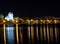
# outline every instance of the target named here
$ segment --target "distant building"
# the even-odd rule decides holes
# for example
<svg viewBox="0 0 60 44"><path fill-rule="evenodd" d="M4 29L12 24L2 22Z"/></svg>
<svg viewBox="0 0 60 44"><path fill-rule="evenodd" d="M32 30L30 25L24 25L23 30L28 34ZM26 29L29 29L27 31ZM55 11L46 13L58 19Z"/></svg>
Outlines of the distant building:
<svg viewBox="0 0 60 44"><path fill-rule="evenodd" d="M13 13L11 12L9 12L7 16L5 18L7 21L15 19L13 17Z"/></svg>

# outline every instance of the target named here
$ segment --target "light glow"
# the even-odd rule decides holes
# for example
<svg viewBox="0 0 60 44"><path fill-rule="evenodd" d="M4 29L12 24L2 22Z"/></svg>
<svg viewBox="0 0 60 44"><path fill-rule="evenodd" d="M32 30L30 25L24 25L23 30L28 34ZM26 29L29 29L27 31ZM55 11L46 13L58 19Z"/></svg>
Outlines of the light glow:
<svg viewBox="0 0 60 44"><path fill-rule="evenodd" d="M7 16L5 18L7 21L12 20L13 20L13 13L11 12L9 12Z"/></svg>

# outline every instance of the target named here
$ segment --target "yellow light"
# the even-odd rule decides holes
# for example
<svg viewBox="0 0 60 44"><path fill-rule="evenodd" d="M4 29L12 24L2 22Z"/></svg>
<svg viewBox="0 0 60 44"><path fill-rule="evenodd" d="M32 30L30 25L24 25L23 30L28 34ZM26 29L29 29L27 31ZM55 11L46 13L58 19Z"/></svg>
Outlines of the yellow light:
<svg viewBox="0 0 60 44"><path fill-rule="evenodd" d="M47 18L47 22L50 22L49 18L48 20Z"/></svg>
<svg viewBox="0 0 60 44"><path fill-rule="evenodd" d="M3 24L4 23L7 21L3 20Z"/></svg>
<svg viewBox="0 0 60 44"><path fill-rule="evenodd" d="M42 18L40 21L41 22L43 22Z"/></svg>
<svg viewBox="0 0 60 44"><path fill-rule="evenodd" d="M18 22L16 19L16 24Z"/></svg>
<svg viewBox="0 0 60 44"><path fill-rule="evenodd" d="M38 23L38 20L36 20L36 23Z"/></svg>
<svg viewBox="0 0 60 44"><path fill-rule="evenodd" d="M57 23L58 21L59 20L54 20L54 23Z"/></svg>
<svg viewBox="0 0 60 44"><path fill-rule="evenodd" d="M6 33L5 28L6 30L5 24L3 24L4 30L4 44L6 44Z"/></svg>
<svg viewBox="0 0 60 44"><path fill-rule="evenodd" d="M47 25L47 34L48 44L49 44L49 34L48 23Z"/></svg>
<svg viewBox="0 0 60 44"><path fill-rule="evenodd" d="M21 44L23 44L23 36L22 31L22 27L20 27L20 38Z"/></svg>
<svg viewBox="0 0 60 44"><path fill-rule="evenodd" d="M27 22L30 22L29 18L28 20L27 18Z"/></svg>
<svg viewBox="0 0 60 44"><path fill-rule="evenodd" d="M17 40L17 44L19 44L18 32L18 24L16 24L16 34Z"/></svg>
<svg viewBox="0 0 60 44"><path fill-rule="evenodd" d="M46 40L46 29L44 24L44 40Z"/></svg>
<svg viewBox="0 0 60 44"><path fill-rule="evenodd" d="M28 26L28 33L29 43L31 38L30 32L31 34L30 30L30 26Z"/></svg>
<svg viewBox="0 0 60 44"><path fill-rule="evenodd" d="M33 19L31 19L31 22L33 22Z"/></svg>
<svg viewBox="0 0 60 44"><path fill-rule="evenodd" d="M57 28L55 24L55 34L56 42L58 40L57 37L58 37L57 32Z"/></svg>
<svg viewBox="0 0 60 44"><path fill-rule="evenodd" d="M32 44L34 43L34 28L35 27L31 26L31 32Z"/></svg>
<svg viewBox="0 0 60 44"><path fill-rule="evenodd" d="M40 36L41 42L43 39L43 31L42 33L43 29L42 31L42 26L40 26L40 34L41 38Z"/></svg>

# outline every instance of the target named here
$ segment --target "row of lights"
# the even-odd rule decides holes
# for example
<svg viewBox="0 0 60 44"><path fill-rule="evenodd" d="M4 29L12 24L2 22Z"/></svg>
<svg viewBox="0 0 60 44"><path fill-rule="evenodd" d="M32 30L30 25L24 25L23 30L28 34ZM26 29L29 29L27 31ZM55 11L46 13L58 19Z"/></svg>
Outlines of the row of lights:
<svg viewBox="0 0 60 44"><path fill-rule="evenodd" d="M55 20L50 20L48 19L44 20L40 19L42 20L37 20L29 19L31 20L28 19L23 22L27 23L25 22L31 23L35 23L33 22L37 23L35 22L46 23L60 23L59 20L53 19ZM20 20L16 20L12 22L18 23L19 21ZM6 20L3 20L3 23L6 23Z"/></svg>

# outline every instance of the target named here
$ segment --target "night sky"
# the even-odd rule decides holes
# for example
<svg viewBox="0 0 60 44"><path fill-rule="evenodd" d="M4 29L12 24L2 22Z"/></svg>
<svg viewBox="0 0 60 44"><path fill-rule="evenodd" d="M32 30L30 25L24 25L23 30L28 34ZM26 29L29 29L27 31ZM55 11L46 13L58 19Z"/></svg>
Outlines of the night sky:
<svg viewBox="0 0 60 44"><path fill-rule="evenodd" d="M8 13L9 12L13 12L14 14L14 16L27 17L38 17L51 16L60 17L60 4L59 6L60 2L41 2L37 1L39 2L35 1L17 1L11 0L7 0L3 1L5 0L0 0L0 12L2 15L3 13L5 17Z"/></svg>

